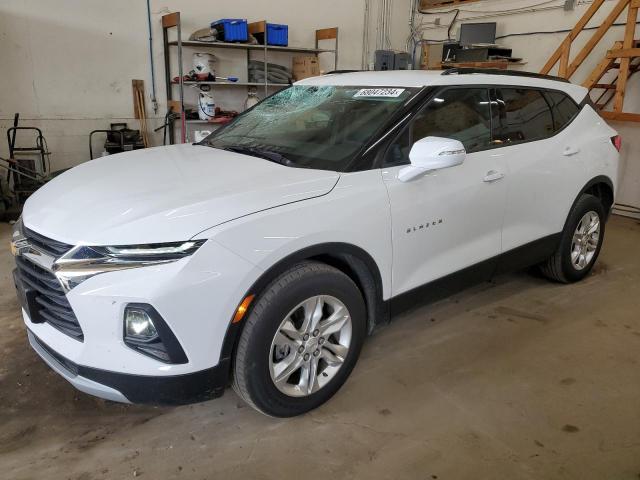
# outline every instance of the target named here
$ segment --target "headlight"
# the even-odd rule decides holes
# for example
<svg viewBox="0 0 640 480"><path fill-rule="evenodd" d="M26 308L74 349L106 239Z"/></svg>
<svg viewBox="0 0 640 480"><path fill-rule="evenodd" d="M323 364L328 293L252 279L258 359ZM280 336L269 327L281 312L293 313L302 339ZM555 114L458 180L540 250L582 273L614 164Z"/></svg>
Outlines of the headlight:
<svg viewBox="0 0 640 480"><path fill-rule="evenodd" d="M54 272L66 291L70 290L85 280L100 273L167 263L173 262L192 255L204 244L205 240L164 243L118 246L76 246L52 264Z"/></svg>
<svg viewBox="0 0 640 480"><path fill-rule="evenodd" d="M111 257L123 259L147 259L168 260L178 259L192 254L205 242L200 240L198 241L193 241L166 243L142 245L120 246L96 247L90 247L102 252Z"/></svg>

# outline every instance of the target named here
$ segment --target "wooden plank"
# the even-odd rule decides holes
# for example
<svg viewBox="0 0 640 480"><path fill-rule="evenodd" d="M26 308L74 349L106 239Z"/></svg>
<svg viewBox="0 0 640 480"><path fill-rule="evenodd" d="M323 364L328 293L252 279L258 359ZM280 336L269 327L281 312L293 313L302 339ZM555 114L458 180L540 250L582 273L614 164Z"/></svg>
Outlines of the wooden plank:
<svg viewBox="0 0 640 480"><path fill-rule="evenodd" d="M337 39L338 33L338 29L339 28L336 27L332 28L328 28L316 30L316 41L324 40Z"/></svg>
<svg viewBox="0 0 640 480"><path fill-rule="evenodd" d="M179 12L175 12L170 14L164 15L162 17L162 24L163 28L168 28L177 26L180 22L180 14Z"/></svg>
<svg viewBox="0 0 640 480"><path fill-rule="evenodd" d="M613 110L617 113L622 113L627 82L630 71L630 57L623 57L620 61L620 68L618 80L616 86L616 92L614 98L614 103ZM623 42L623 49L628 50L632 49L634 41L635 31L638 11L638 7L630 6L628 10L627 21L625 28L625 34Z"/></svg>
<svg viewBox="0 0 640 480"><path fill-rule="evenodd" d="M614 89L616 88L615 84L605 84L597 83L590 88L595 89L605 89L607 90Z"/></svg>
<svg viewBox="0 0 640 480"><path fill-rule="evenodd" d="M481 0L420 0L420 10L426 10L438 8L456 6L476 2Z"/></svg>
<svg viewBox="0 0 640 480"><path fill-rule="evenodd" d="M624 58L629 57L640 57L640 48L621 48L619 49L613 49L608 51L606 57L610 59Z"/></svg>
<svg viewBox="0 0 640 480"><path fill-rule="evenodd" d="M558 71L558 76L563 78L567 78L567 72L569 61L571 42L571 40L568 36L563 42L562 47L562 51L560 59L560 63Z"/></svg>
<svg viewBox="0 0 640 480"><path fill-rule="evenodd" d="M615 6L603 22L594 33L574 59L569 66L567 73L569 79L582 63L595 47L629 3L631 0L619 0Z"/></svg>
<svg viewBox="0 0 640 480"><path fill-rule="evenodd" d="M134 111L134 115L136 119L141 119L142 113L139 108L138 97L139 90L142 94L142 98L144 98L144 80L137 80L133 79L132 82L132 88Z"/></svg>
<svg viewBox="0 0 640 480"><path fill-rule="evenodd" d="M604 58L595 68L588 77L583 83L582 86L589 89L593 88L593 85L600 81L600 80L606 72L613 68L615 63L612 59ZM619 41L614 43L613 49L618 49L622 47L622 43L623 42Z"/></svg>
<svg viewBox="0 0 640 480"><path fill-rule="evenodd" d="M599 111L600 115L607 120L620 121L640 122L640 114L634 113L617 112L607 111Z"/></svg>
<svg viewBox="0 0 640 480"><path fill-rule="evenodd" d="M570 43L575 39L591 19L598 9L601 7L605 0L596 0L591 5L564 40L569 39ZM540 72L542 74L548 74L551 69L557 62L562 54L563 44L562 42L560 45L552 55Z"/></svg>

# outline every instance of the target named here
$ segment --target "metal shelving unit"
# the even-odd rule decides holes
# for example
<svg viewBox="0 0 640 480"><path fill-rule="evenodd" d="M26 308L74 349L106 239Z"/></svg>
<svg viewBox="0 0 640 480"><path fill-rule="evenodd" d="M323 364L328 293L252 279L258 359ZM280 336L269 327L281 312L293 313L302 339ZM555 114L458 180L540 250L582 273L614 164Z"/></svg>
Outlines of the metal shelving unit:
<svg viewBox="0 0 640 480"><path fill-rule="evenodd" d="M329 53L334 55L334 69L337 69L338 55L338 27L315 30L315 48L282 46L274 46L268 45L266 22L262 22L264 26L265 45L258 45L237 43L207 42L187 40L182 40L180 13L176 12L162 16L164 56L165 64L165 78L168 108L180 114L181 130L181 143L185 143L187 124L214 125L209 122L200 120L186 120L184 108L184 87L194 85L209 85L213 87L263 87L265 96L267 96L270 88L281 88L290 84L272 83L268 82L268 52L279 52L302 53L314 55ZM251 82L205 81L201 82L191 81L184 81L183 62L183 51L184 47L191 48L216 49L225 49L245 51L247 62L247 73L252 52L260 50L263 54L265 82ZM177 49L178 82L174 84L171 71L171 65L172 49ZM319 49L319 42L323 40L335 40L335 49ZM173 122L169 126L169 137L171 144L175 143L175 128ZM173 40L168 39L170 29L175 29L177 38ZM174 99L174 89L178 89L178 98Z"/></svg>

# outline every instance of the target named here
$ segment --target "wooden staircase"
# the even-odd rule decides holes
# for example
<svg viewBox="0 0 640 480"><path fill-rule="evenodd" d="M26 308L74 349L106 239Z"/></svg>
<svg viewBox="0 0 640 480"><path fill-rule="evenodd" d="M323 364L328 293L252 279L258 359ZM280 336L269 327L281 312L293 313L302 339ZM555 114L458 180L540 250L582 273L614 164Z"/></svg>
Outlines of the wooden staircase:
<svg viewBox="0 0 640 480"><path fill-rule="evenodd" d="M624 39L615 43L582 84L590 92L597 90L598 95L595 102L603 117L611 120L640 122L640 113L625 113L623 108L628 79L640 69L640 40L635 39L636 23L638 19L638 10L640 6L640 0L619 0L602 23L595 31L591 37L578 53L573 60L570 59L571 47L573 42L583 30L587 24L606 0L595 0L582 17L545 64L540 73L547 74L559 61L558 76L569 79L591 53L598 43L612 26L624 9L628 8ZM600 82L611 71L618 71L611 81ZM612 110L604 110L612 101L613 105Z"/></svg>

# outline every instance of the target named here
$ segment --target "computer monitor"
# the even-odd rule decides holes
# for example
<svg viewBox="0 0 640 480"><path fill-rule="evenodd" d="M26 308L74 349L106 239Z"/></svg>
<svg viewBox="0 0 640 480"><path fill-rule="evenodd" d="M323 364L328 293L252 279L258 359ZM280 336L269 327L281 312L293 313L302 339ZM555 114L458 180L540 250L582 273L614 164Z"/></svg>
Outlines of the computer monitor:
<svg viewBox="0 0 640 480"><path fill-rule="evenodd" d="M460 43L463 45L486 44L495 44L496 30L496 25L495 21L490 23L462 23L460 29Z"/></svg>

